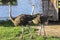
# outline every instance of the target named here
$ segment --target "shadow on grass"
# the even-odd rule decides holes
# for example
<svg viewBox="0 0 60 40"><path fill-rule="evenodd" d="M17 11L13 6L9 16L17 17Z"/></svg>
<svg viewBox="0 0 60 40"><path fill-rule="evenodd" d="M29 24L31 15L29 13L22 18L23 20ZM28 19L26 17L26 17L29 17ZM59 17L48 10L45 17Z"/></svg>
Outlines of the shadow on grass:
<svg viewBox="0 0 60 40"><path fill-rule="evenodd" d="M0 26L8 27L12 27L10 26L14 27L14 24L9 20L0 20Z"/></svg>
<svg viewBox="0 0 60 40"><path fill-rule="evenodd" d="M44 37L43 35L43 40L51 40L49 39L53 40L51 39L56 40L54 39L59 40L60 40L60 37L52 37L54 36L50 37Z"/></svg>

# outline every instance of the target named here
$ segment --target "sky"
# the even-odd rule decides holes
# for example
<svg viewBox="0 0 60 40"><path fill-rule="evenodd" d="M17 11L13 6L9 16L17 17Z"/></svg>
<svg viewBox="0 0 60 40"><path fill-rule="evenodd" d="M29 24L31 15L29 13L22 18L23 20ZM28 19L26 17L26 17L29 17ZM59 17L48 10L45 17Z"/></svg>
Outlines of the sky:
<svg viewBox="0 0 60 40"><path fill-rule="evenodd" d="M16 17L17 16L21 14L31 14L32 10L32 8L31 3L35 5L34 14L38 13L42 13L42 4L41 0L18 0L17 3L17 5L16 6L12 6L12 16ZM0 4L0 17L8 17L9 15L9 7L7 6L1 6Z"/></svg>

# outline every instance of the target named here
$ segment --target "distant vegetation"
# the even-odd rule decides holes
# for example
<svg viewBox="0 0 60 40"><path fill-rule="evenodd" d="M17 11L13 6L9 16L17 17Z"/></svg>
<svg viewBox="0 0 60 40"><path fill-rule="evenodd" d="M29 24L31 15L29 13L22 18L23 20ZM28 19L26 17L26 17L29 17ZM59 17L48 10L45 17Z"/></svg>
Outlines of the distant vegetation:
<svg viewBox="0 0 60 40"><path fill-rule="evenodd" d="M12 22L9 20L0 20L0 26L8 27L13 26L14 26Z"/></svg>
<svg viewBox="0 0 60 40"><path fill-rule="evenodd" d="M17 0L0 0L0 5L8 5L8 2L11 1L11 5L17 5Z"/></svg>

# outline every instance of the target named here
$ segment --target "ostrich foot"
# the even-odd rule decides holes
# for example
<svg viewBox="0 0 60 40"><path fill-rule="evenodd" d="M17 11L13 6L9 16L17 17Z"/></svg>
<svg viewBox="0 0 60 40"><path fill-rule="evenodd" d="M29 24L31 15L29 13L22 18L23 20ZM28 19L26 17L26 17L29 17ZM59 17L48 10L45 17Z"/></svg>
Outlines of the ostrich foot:
<svg viewBox="0 0 60 40"><path fill-rule="evenodd" d="M20 39L24 39L23 35L21 33Z"/></svg>

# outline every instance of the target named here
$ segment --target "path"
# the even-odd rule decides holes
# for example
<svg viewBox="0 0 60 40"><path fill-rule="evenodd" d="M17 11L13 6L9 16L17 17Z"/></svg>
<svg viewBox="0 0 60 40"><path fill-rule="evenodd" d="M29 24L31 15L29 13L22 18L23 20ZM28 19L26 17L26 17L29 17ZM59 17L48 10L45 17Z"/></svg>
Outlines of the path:
<svg viewBox="0 0 60 40"><path fill-rule="evenodd" d="M45 27L45 31L47 36L49 36L60 37L60 25L48 25L46 26ZM40 29L38 28L42 29L41 28L40 26L33 26L32 28ZM38 32L39 34L39 31ZM42 32L42 34L43 34L43 33Z"/></svg>

